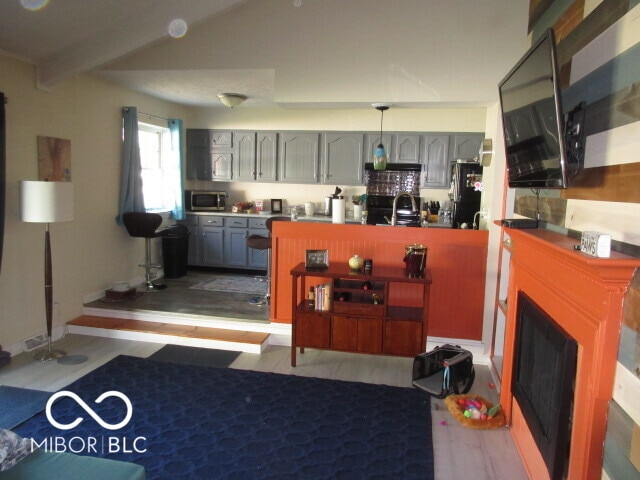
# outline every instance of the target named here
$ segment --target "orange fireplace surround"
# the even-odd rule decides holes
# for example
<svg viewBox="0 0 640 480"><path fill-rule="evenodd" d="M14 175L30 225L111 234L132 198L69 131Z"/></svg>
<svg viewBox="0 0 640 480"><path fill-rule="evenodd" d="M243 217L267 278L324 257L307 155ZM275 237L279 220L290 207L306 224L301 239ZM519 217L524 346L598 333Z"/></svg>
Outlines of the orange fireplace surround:
<svg viewBox="0 0 640 480"><path fill-rule="evenodd" d="M569 480L601 478L603 447L606 430L608 406L612 396L623 310L623 298L636 268L640 266L640 259L613 252L609 259L589 257L573 248L578 242L568 237L546 230L523 230L505 229L512 241L510 274L507 303L508 309L502 379L501 401L512 435L530 478L549 479L548 471L519 407L511 392L512 372L517 317L515 305L519 291L523 291L578 342L578 355L568 476Z"/></svg>

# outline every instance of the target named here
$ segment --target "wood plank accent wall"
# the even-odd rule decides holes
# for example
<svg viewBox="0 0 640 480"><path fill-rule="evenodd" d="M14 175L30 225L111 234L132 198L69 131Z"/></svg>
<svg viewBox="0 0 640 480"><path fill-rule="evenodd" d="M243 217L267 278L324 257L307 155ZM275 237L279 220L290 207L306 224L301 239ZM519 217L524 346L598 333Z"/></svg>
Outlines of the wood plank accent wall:
<svg viewBox="0 0 640 480"><path fill-rule="evenodd" d="M272 235L272 290L271 317L274 322L291 323L291 268L304 261L306 249L329 250L329 262L347 262L354 254L373 259L374 271L377 265L397 266L404 267L405 245L417 243L428 247L426 266L432 271L432 280L428 335L438 337L481 340L482 331L488 231L398 227L300 222L275 222ZM420 289L401 288L391 291L389 302L394 305L420 306Z"/></svg>
<svg viewBox="0 0 640 480"><path fill-rule="evenodd" d="M585 0L530 0L529 32L534 40L547 28L552 27L556 35L564 108L568 109L582 101L586 101L585 133L587 137L585 168L572 181L571 188L561 191L561 198L565 201L573 199L614 202L640 203L640 191L637 187L640 165L629 149L608 156L602 154L602 149L616 149L610 138L617 128L640 122L640 86L640 44L621 51L616 50L622 41L634 41L628 30L639 27L632 25L628 27L626 33L618 35L627 38L618 40L612 32L607 38L607 32L620 27L621 22L633 23L633 19L626 18L639 3L634 0L604 0L585 17ZM588 56L600 56L602 61L577 80L572 80L576 59L586 47L590 48ZM530 194L527 189L517 192L518 197ZM542 219L556 224L557 219ZM636 146L640 149L640 139L636 139ZM584 63L584 56L577 62Z"/></svg>

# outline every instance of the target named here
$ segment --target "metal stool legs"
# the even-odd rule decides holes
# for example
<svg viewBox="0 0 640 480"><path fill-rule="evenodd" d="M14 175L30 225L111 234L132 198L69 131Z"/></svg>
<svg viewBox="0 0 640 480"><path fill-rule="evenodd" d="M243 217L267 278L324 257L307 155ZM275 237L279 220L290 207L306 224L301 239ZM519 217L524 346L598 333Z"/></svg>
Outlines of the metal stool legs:
<svg viewBox="0 0 640 480"><path fill-rule="evenodd" d="M266 276L267 290L266 294L263 296L255 297L250 300L249 303L256 306L261 306L268 305L270 302L271 276L271 248L266 249L267 261L267 272Z"/></svg>
<svg viewBox="0 0 640 480"><path fill-rule="evenodd" d="M152 282L151 275L151 269L160 267L157 265L153 265L151 262L151 238L147 237L145 240L145 264L141 265L145 267L145 291L152 292L165 289L167 285L161 284L157 284Z"/></svg>

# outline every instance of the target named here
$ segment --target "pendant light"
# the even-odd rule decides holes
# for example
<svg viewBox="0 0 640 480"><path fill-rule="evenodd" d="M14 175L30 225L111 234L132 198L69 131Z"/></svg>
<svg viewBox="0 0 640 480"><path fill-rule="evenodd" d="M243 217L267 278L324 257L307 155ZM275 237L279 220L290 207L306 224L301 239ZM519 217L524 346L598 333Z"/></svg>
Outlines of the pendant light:
<svg viewBox="0 0 640 480"><path fill-rule="evenodd" d="M371 105L377 110L381 112L380 140L379 144L375 151L373 161L374 170L385 170L388 157L382 142L383 128L383 119L384 111L389 110L390 104L376 103Z"/></svg>

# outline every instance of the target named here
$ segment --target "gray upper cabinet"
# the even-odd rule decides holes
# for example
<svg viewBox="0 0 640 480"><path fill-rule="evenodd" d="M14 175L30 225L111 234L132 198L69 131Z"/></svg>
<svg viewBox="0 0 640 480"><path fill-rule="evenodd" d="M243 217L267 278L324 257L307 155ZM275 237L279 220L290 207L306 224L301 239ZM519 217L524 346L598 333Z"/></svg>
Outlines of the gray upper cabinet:
<svg viewBox="0 0 640 480"><path fill-rule="evenodd" d="M187 148L186 171L187 179L207 180L322 184L337 185L362 185L364 163L373 161L374 153L380 143L380 132L312 132L224 131L201 129L187 129ZM417 163L422 165L421 188L449 188L450 163L459 159L466 160L476 159L485 133L463 132L448 133L392 132L382 134L382 143L389 156L389 163ZM530 111L521 111L507 125L508 133L516 138L527 138L540 132L540 119Z"/></svg>
<svg viewBox="0 0 640 480"><path fill-rule="evenodd" d="M234 132L236 151L235 161L232 166L233 170L233 179L241 181L251 181L256 180L256 132Z"/></svg>
<svg viewBox="0 0 640 480"><path fill-rule="evenodd" d="M362 185L364 154L364 134L360 133L337 132L335 133L326 133L322 135L322 164L321 183L325 184L348 185Z"/></svg>
<svg viewBox="0 0 640 480"><path fill-rule="evenodd" d="M484 137L484 133L456 133L450 135L450 157L451 161L455 161L459 159L470 160L478 157L481 144Z"/></svg>
<svg viewBox="0 0 640 480"><path fill-rule="evenodd" d="M233 146L232 133L227 131L216 131L204 129L187 129L187 133L186 144L187 148L186 169L186 177L189 179L206 180L230 180L232 175L231 169L233 161Z"/></svg>
<svg viewBox="0 0 640 480"><path fill-rule="evenodd" d="M449 135L445 134L439 135L425 135L423 139L422 164L422 169L421 188L448 188L450 180L449 177L450 173L448 152L449 146Z"/></svg>
<svg viewBox="0 0 640 480"><path fill-rule="evenodd" d="M223 180L227 181L232 179L233 152L211 152L211 180Z"/></svg>
<svg viewBox="0 0 640 480"><path fill-rule="evenodd" d="M287 132L280 135L278 148L280 177L279 178L282 182L293 183L318 183L319 146L319 139L320 135L317 133L301 133Z"/></svg>
<svg viewBox="0 0 640 480"><path fill-rule="evenodd" d="M187 129L186 136L186 178L196 180L207 180L211 178L210 141L210 130L202 129Z"/></svg>
<svg viewBox="0 0 640 480"><path fill-rule="evenodd" d="M231 131L224 131L210 130L210 146L213 148L225 148L229 149L233 148L233 135Z"/></svg>
<svg viewBox="0 0 640 480"><path fill-rule="evenodd" d="M278 134L275 132L258 132L257 137L256 162L256 180L263 182L274 182L277 180L278 142Z"/></svg>
<svg viewBox="0 0 640 480"><path fill-rule="evenodd" d="M421 135L417 133L415 134L400 134L394 135L395 139L394 146L394 157L390 159L393 163L421 163L421 156L420 145Z"/></svg>

